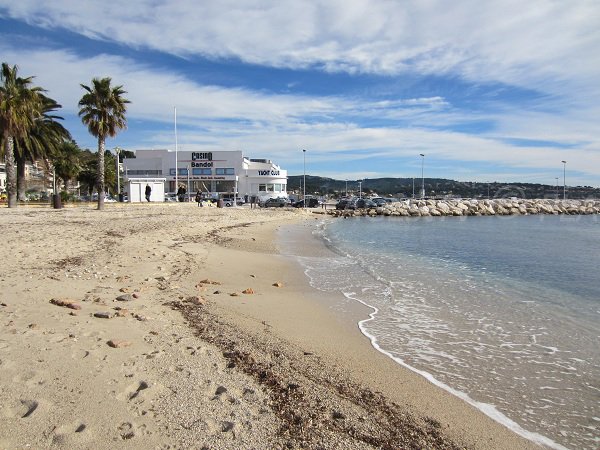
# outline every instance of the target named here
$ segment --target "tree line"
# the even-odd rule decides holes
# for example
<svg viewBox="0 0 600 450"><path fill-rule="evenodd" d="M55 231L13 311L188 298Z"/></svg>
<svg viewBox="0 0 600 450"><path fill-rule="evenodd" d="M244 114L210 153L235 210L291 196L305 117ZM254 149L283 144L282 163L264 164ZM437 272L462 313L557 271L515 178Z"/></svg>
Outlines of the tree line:
<svg viewBox="0 0 600 450"><path fill-rule="evenodd" d="M106 166L105 160L113 157L105 148L106 137L114 137L127 126L126 117L127 104L131 102L124 97L126 93L121 84L113 87L111 77L93 78L90 85L81 84L83 94L78 104L79 110L78 115L92 136L97 139L98 147L95 156L88 150L81 150L73 139L70 132L60 123L63 118L56 114L62 106L53 99L46 95L46 90L33 84L34 77L21 77L18 73L18 66L2 63L0 78L0 156L4 159L6 170L6 187L8 208L15 208L20 200L25 200L25 166L27 162L43 161L48 168L52 164L56 176L66 185L69 181L77 180L91 193L94 187L98 193L98 210L104 209L104 194L107 175L111 178L111 165ZM114 177L116 177L116 162L113 158Z"/></svg>

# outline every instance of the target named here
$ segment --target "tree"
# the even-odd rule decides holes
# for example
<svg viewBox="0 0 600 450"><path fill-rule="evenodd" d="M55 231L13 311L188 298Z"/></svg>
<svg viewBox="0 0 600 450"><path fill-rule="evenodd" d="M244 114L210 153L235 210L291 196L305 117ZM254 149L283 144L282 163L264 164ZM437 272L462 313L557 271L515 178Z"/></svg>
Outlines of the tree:
<svg viewBox="0 0 600 450"><path fill-rule="evenodd" d="M15 140L15 144L14 148L17 165L17 194L18 200L25 201L25 166L27 161L33 162L39 160L43 160L48 168L47 159L53 159L53 155L57 153L59 148L65 141L71 139L70 133L57 121L63 118L52 114L53 112L62 107L56 101L44 95L40 94L40 98L42 102L40 114L34 121L31 128L28 133L24 136Z"/></svg>
<svg viewBox="0 0 600 450"><path fill-rule="evenodd" d="M74 140L65 140L56 150L53 154L52 159L56 177L58 177L64 184L65 191L67 188L68 182L77 178L82 170L82 165L81 156L82 152Z"/></svg>
<svg viewBox="0 0 600 450"><path fill-rule="evenodd" d="M115 137L120 130L126 128L126 104L131 102L122 96L126 93L121 85L111 88L111 77L100 78L93 78L91 87L81 84L82 88L86 91L79 102L80 109L79 114L83 123L88 127L88 132L98 139L97 165L98 210L102 210L104 206L104 173L105 141L107 137Z"/></svg>
<svg viewBox="0 0 600 450"><path fill-rule="evenodd" d="M94 187L97 183L98 176L97 173L97 157L94 156L89 149L85 149L81 154L80 158L81 164L81 169L77 178L80 184L82 191L91 196L93 192Z"/></svg>
<svg viewBox="0 0 600 450"><path fill-rule="evenodd" d="M6 167L6 188L8 196L8 208L17 207L17 189L14 146L15 139L24 138L33 126L36 119L41 115L43 88L32 86L33 77L23 78L17 76L18 69L16 65L11 67L6 63L2 63L0 78L0 129L2 136L2 144Z"/></svg>

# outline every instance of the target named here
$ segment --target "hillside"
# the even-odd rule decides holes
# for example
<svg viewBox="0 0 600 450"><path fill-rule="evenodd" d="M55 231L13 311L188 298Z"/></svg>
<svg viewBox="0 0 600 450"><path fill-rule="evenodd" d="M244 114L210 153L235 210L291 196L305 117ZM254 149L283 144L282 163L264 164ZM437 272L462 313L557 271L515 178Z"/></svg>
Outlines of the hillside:
<svg viewBox="0 0 600 450"><path fill-rule="evenodd" d="M425 178L425 191L427 197L443 197L447 196L467 198L498 198L509 197L530 198L563 198L563 187L559 186L557 191L557 186L529 183L502 183L462 182L453 180L437 178ZM306 194L327 195L334 198L346 196L346 190L349 195L359 195L359 184L357 180L337 180L318 176L306 175ZM381 196L391 196L400 198L413 196L413 178L374 178L362 180L362 193L368 195L376 193ZM600 189L587 186L567 186L567 199L600 198ZM301 193L302 189L303 175L288 176L288 193ZM414 193L417 198L420 194L422 179L414 179Z"/></svg>

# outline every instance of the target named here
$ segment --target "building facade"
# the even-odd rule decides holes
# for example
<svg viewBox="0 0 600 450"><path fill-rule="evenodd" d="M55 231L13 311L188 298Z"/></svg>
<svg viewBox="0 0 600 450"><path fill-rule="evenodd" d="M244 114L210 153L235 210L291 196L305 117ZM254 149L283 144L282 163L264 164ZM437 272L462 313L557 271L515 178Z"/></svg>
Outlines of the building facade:
<svg viewBox="0 0 600 450"><path fill-rule="evenodd" d="M165 178L165 192L175 194L181 186L189 193L201 192L206 196L214 198L225 195L235 196L246 201L256 201L274 197L287 197L287 172L268 159L253 159L243 156L242 151L218 151L206 152L176 151L164 150L135 150L136 158L126 158L123 162L123 171L126 182L131 179L156 177Z"/></svg>
<svg viewBox="0 0 600 450"><path fill-rule="evenodd" d="M6 171L5 164L0 164L0 193L4 193L6 190Z"/></svg>

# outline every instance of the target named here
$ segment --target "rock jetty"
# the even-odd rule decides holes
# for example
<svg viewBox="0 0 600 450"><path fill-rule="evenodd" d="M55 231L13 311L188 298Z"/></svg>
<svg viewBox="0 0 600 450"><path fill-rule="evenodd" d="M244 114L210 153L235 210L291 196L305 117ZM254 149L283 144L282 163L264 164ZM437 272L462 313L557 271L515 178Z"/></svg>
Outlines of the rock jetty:
<svg viewBox="0 0 600 450"><path fill-rule="evenodd" d="M366 209L348 210L325 210L328 214L338 217L363 216L413 216L417 217L428 216L478 216L501 215L527 215L540 214L563 215L584 215L600 213L600 200L560 200L538 199L503 199L476 200L478 199L446 200L417 200L413 199L392 203L379 207Z"/></svg>

